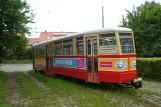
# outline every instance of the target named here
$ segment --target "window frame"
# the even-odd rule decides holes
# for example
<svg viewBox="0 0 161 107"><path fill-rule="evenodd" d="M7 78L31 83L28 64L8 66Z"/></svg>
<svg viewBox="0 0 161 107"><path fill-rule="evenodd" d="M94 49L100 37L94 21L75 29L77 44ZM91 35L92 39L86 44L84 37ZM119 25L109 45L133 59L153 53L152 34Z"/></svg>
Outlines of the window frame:
<svg viewBox="0 0 161 107"><path fill-rule="evenodd" d="M99 46L99 50L98 50L100 55L107 55L118 54L118 48L117 37L116 32L107 32L99 34L99 43L98 42ZM101 45L101 40L100 42L101 38L103 40L104 39L108 39L111 38L109 39L114 38L115 40L115 44L114 45L110 45L113 47L115 47L115 50L113 50L117 52L111 52L110 54L110 52L102 54L101 50L101 46L102 46L104 45ZM101 37L101 35L109 35L107 34L112 34L112 35ZM108 44L104 46L109 46L108 45L110 46L109 44Z"/></svg>
<svg viewBox="0 0 161 107"><path fill-rule="evenodd" d="M62 46L63 45L62 51L63 50L63 54L64 56L72 56L73 55L73 39L71 38L70 39L63 40ZM64 51L64 47L66 47L67 50L69 48L69 51L67 52L67 54L64 54L66 52ZM69 52L69 53L68 53Z"/></svg>
<svg viewBox="0 0 161 107"><path fill-rule="evenodd" d="M76 55L80 56L83 55L84 55L84 38L83 36L78 36L80 37L76 37ZM81 50L82 52L80 52ZM81 47L81 48L80 49L80 47ZM83 50L83 51L82 51L82 50Z"/></svg>
<svg viewBox="0 0 161 107"><path fill-rule="evenodd" d="M118 32L118 33L120 44L121 53L124 54L135 54L136 53L135 49L135 45L133 32ZM132 39L132 43L134 44L130 45L127 46L133 46L132 49L133 47L133 52L124 53L122 49L123 44L122 46L121 44L121 38L128 38L126 39L131 38ZM120 33L128 34L129 33L132 35L130 36L123 36L121 35L120 37ZM124 48L124 50L125 50L125 49Z"/></svg>
<svg viewBox="0 0 161 107"><path fill-rule="evenodd" d="M54 55L57 56L62 56L63 54L63 41L61 40L62 41L58 41L54 42L54 50L56 50L57 50L57 51L54 52ZM60 53L62 54L57 54L57 52L59 51L55 48L57 48L57 43L60 43L61 49L60 48L61 52Z"/></svg>

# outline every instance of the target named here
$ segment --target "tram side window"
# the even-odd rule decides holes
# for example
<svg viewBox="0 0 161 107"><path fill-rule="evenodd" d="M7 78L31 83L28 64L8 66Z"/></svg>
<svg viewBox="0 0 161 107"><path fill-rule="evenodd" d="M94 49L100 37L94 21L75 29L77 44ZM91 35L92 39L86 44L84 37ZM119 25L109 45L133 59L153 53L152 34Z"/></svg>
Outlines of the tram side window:
<svg viewBox="0 0 161 107"><path fill-rule="evenodd" d="M66 55L73 55L73 43L72 39L68 40L63 41L63 54Z"/></svg>
<svg viewBox="0 0 161 107"><path fill-rule="evenodd" d="M35 56L38 56L38 48L36 47L34 48L35 52Z"/></svg>
<svg viewBox="0 0 161 107"><path fill-rule="evenodd" d="M100 34L100 38L99 43L100 41L99 45L100 43L100 54L113 54L117 53L116 41L115 34L114 33L110 33L108 34Z"/></svg>
<svg viewBox="0 0 161 107"><path fill-rule="evenodd" d="M45 47L43 46L37 46L39 47L35 47L35 56L41 56L45 55Z"/></svg>
<svg viewBox="0 0 161 107"><path fill-rule="evenodd" d="M45 46L43 46L43 55L45 55Z"/></svg>
<svg viewBox="0 0 161 107"><path fill-rule="evenodd" d="M83 37L80 37L76 39L76 49L77 55L84 55L84 48Z"/></svg>
<svg viewBox="0 0 161 107"><path fill-rule="evenodd" d="M35 47L35 56L39 56L38 52L39 54L39 48L37 47Z"/></svg>
<svg viewBox="0 0 161 107"><path fill-rule="evenodd" d="M39 56L39 48L37 46L35 49L35 55L38 56Z"/></svg>
<svg viewBox="0 0 161 107"><path fill-rule="evenodd" d="M55 55L62 55L62 41L60 42L55 42Z"/></svg>
<svg viewBox="0 0 161 107"><path fill-rule="evenodd" d="M40 54L41 55L45 55L45 47L44 46L40 46L39 50L40 49L39 55Z"/></svg>
<svg viewBox="0 0 161 107"><path fill-rule="evenodd" d="M41 56L41 46L39 46L38 49L38 56Z"/></svg>

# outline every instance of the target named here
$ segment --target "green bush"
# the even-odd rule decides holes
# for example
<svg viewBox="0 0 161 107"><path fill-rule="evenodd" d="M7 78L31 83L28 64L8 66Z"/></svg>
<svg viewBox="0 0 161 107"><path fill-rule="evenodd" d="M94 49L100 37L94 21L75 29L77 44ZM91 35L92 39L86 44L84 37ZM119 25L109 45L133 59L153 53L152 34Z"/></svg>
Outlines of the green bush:
<svg viewBox="0 0 161 107"><path fill-rule="evenodd" d="M4 59L5 60L32 60L33 55L32 57L33 51L32 53L32 48L24 48L26 49L21 49L21 51L16 53L11 52L7 55L9 56ZM3 62L4 62L4 61L3 60Z"/></svg>
<svg viewBox="0 0 161 107"><path fill-rule="evenodd" d="M161 58L137 58L137 70L138 76L142 76L141 77L150 79L157 80L161 81Z"/></svg>

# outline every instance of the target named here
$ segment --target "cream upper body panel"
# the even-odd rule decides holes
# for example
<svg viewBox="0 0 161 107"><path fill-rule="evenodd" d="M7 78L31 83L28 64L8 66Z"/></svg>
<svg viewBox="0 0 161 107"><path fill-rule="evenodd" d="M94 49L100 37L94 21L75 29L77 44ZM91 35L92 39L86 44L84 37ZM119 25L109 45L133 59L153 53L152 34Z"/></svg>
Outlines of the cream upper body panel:
<svg viewBox="0 0 161 107"><path fill-rule="evenodd" d="M124 32L124 31L128 32L132 32L132 30L128 28L120 27L114 27L112 28L103 28L92 30L87 31L73 34L70 34L66 36L61 37L54 39L53 39L46 41L34 44L33 46L35 46L48 43L51 42L58 41L62 39L70 38L75 37L82 35L94 34L99 33L114 32L119 31L120 32Z"/></svg>

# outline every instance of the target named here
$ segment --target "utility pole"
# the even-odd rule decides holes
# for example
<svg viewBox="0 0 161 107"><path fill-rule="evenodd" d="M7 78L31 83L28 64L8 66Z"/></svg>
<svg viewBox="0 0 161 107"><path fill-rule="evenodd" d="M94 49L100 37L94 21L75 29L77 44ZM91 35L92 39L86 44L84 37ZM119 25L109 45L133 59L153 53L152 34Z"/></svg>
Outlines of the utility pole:
<svg viewBox="0 0 161 107"><path fill-rule="evenodd" d="M102 28L104 28L104 7L102 5Z"/></svg>

